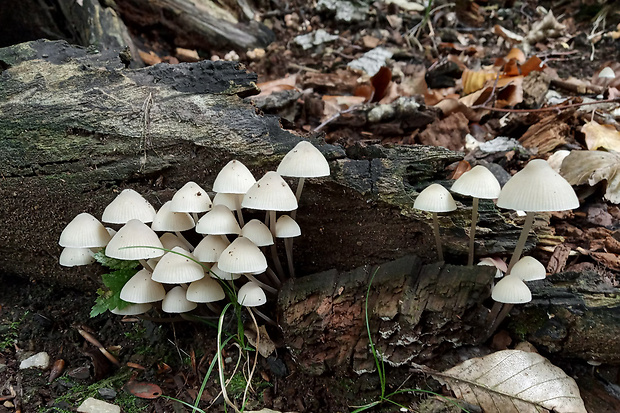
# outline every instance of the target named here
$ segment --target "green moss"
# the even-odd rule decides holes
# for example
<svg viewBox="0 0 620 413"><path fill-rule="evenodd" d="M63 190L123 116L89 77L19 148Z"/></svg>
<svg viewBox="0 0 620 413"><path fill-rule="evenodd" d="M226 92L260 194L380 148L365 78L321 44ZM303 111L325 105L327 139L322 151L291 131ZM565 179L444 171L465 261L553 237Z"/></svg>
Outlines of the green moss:
<svg viewBox="0 0 620 413"><path fill-rule="evenodd" d="M544 310L539 310L532 309L526 312L528 313L516 318L511 318L508 327L520 340L526 340L527 336L534 333L543 327L549 318L547 314Z"/></svg>

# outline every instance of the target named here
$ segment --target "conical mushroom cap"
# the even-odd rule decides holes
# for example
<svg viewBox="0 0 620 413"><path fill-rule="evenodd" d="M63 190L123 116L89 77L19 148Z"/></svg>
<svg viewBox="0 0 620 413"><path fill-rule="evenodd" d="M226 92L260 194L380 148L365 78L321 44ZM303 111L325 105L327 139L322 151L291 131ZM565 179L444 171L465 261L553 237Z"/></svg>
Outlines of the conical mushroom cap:
<svg viewBox="0 0 620 413"><path fill-rule="evenodd" d="M232 273L224 271L220 269L217 263L216 263L211 267L210 272L210 274L211 278L228 281L231 280L235 280L241 277L241 273Z"/></svg>
<svg viewBox="0 0 620 413"><path fill-rule="evenodd" d="M210 277L206 277L202 279L191 283L187 290L186 297L189 301L199 303L207 303L221 300L225 298L225 292L218 281Z"/></svg>
<svg viewBox="0 0 620 413"><path fill-rule="evenodd" d="M492 299L498 302L509 304L520 304L530 302L532 299L531 292L525 283L517 276L513 274L509 274L501 279L494 287L492 293Z"/></svg>
<svg viewBox="0 0 620 413"><path fill-rule="evenodd" d="M232 273L254 273L260 271L265 271L267 268L267 263L264 255L257 246L248 239L243 237L238 237L222 252L217 264L221 270Z"/></svg>
<svg viewBox="0 0 620 413"><path fill-rule="evenodd" d="M223 205L232 211L236 210L237 201L240 206L243 198L243 194L237 194L217 193L213 200L213 206L219 205Z"/></svg>
<svg viewBox="0 0 620 413"><path fill-rule="evenodd" d="M211 210L201 217L196 225L196 232L202 234L222 235L229 234L240 234L241 229L233 214L230 209L222 205L216 205Z"/></svg>
<svg viewBox="0 0 620 413"><path fill-rule="evenodd" d="M171 211L178 212L199 213L209 211L212 207L212 202L207 192L197 184L192 181L188 182L180 189L175 193L171 201Z"/></svg>
<svg viewBox="0 0 620 413"><path fill-rule="evenodd" d="M419 194L414 203L414 208L429 212L449 212L456 209L456 205L449 191L439 184L432 184L426 188Z"/></svg>
<svg viewBox="0 0 620 413"><path fill-rule="evenodd" d="M59 245L63 247L76 248L95 248L104 247L110 241L111 236L101 222L91 215L87 213L80 213L64 228L60 236Z"/></svg>
<svg viewBox="0 0 620 413"><path fill-rule="evenodd" d="M106 223L119 224L124 224L133 219L136 219L144 223L152 222L155 217L156 212L153 206L137 192L131 189L124 189L105 209L102 216L102 221Z"/></svg>
<svg viewBox="0 0 620 413"><path fill-rule="evenodd" d="M135 274L124 286L121 290L120 294L120 298L124 301L131 303L147 303L159 301L163 299L166 293L164 288L161 284L156 282L151 279L151 272L145 269L142 269Z"/></svg>
<svg viewBox="0 0 620 413"><path fill-rule="evenodd" d="M299 226L295 220L288 215L282 215L277 219L276 224L276 238L289 238L296 237L301 235L301 230Z"/></svg>
<svg viewBox="0 0 620 413"><path fill-rule="evenodd" d="M497 206L501 208L530 212L557 211L569 210L579 207L579 201L571 185L560 175L553 170L546 161L539 159L533 159L524 168L513 176L503 187L498 198Z"/></svg>
<svg viewBox="0 0 620 413"><path fill-rule="evenodd" d="M237 298L239 304L248 307L253 307L262 305L266 303L266 297L265 292L261 289L259 285L251 281L242 286L239 290Z"/></svg>
<svg viewBox="0 0 620 413"><path fill-rule="evenodd" d="M546 277L546 270L543 264L539 261L534 258L529 256L525 256L515 263L511 270L511 274L516 275L524 281L531 281L545 279Z"/></svg>
<svg viewBox="0 0 620 413"><path fill-rule="evenodd" d="M194 261L195 257L189 252L179 247L175 247L171 252L167 252L160 260L153 271L152 278L155 281L166 284L177 284L193 282L204 278L204 270L202 266Z"/></svg>
<svg viewBox="0 0 620 413"><path fill-rule="evenodd" d="M135 219L127 222L115 235L106 246L105 253L108 257L124 260L134 260L154 258L162 256L166 252L158 248L164 248L155 232L145 224ZM152 246L157 248L126 248L127 247L135 247L137 246Z"/></svg>
<svg viewBox="0 0 620 413"><path fill-rule="evenodd" d="M115 308L110 310L113 314L120 315L135 315L144 314L152 308L152 305L148 303L143 303L139 304L130 304L122 309Z"/></svg>
<svg viewBox="0 0 620 413"><path fill-rule="evenodd" d="M175 247L187 248L187 245L179 238L174 234L169 232L165 232L159 239L162 244L164 249L171 250Z"/></svg>
<svg viewBox="0 0 620 413"><path fill-rule="evenodd" d="M251 241L259 247L273 245L273 237L269 229L265 224L260 221L256 219L252 219L252 220L245 224L242 230L241 235Z"/></svg>
<svg viewBox="0 0 620 413"><path fill-rule="evenodd" d="M201 262L207 262L212 263L218 261L221 254L230 244L230 242L228 242L218 235L208 235L202 239L193 252L195 257Z"/></svg>
<svg viewBox="0 0 620 413"><path fill-rule="evenodd" d="M177 286L172 289L167 293L162 302L162 310L167 313L182 313L190 311L196 308L197 304L193 302L188 301L186 297L186 291L183 287Z"/></svg>
<svg viewBox="0 0 620 413"><path fill-rule="evenodd" d="M260 210L283 211L291 211L297 209L297 200L295 195L287 184L277 172L271 171L266 173L263 177L248 190L243 199L242 204L243 208L248 208Z"/></svg>
<svg viewBox="0 0 620 413"><path fill-rule="evenodd" d="M290 151L286 154L277 168L277 172L282 176L304 178L308 178L321 177L330 175L330 170L328 162L320 151L313 145L309 142L305 141L301 141Z"/></svg>
<svg viewBox="0 0 620 413"><path fill-rule="evenodd" d="M173 212L171 208L172 206L172 201L167 201L158 211L150 227L155 231L185 231L194 228L195 223L191 215L186 212Z"/></svg>
<svg viewBox="0 0 620 413"><path fill-rule="evenodd" d="M67 248L69 247L63 249L59 258L59 265L68 267L88 265L96 261L91 250L87 248Z"/></svg>
<svg viewBox="0 0 620 413"><path fill-rule="evenodd" d="M256 181L252 174L245 165L236 160L231 160L218 174L213 185L213 191L220 193L245 194L248 190Z"/></svg>
<svg viewBox="0 0 620 413"><path fill-rule="evenodd" d="M451 190L459 194L482 199L496 199L499 195L501 188L499 183L495 176L485 167L481 165L478 165L466 172L457 179L452 186Z"/></svg>

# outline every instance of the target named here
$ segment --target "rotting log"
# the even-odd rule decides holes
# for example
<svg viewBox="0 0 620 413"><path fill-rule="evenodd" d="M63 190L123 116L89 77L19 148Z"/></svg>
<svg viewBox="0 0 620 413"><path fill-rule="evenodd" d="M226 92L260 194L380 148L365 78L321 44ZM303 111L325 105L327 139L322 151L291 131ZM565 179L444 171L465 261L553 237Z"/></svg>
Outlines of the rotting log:
<svg viewBox="0 0 620 413"><path fill-rule="evenodd" d="M278 321L282 329L285 344L298 365L306 372L317 374L334 371L363 373L375 370L375 361L371 353L365 321L365 307L367 290L370 284L368 299L368 325L375 348L385 363L394 366L410 366L437 362L441 356L459 347L479 345L487 340L489 307L493 304L489 298L495 270L491 267L443 265L439 263L423 265L417 257L408 256L376 266L364 266L348 272L328 271L285 283L278 298ZM515 337L529 340L541 351L571 358L615 364L620 363L620 342L616 339L620 333L620 289L603 284L596 272L568 272L555 275L546 280L529 283L533 291L534 299L531 303L515 307L506 325Z"/></svg>
<svg viewBox="0 0 620 413"><path fill-rule="evenodd" d="M258 178L267 170L274 170L282 157L302 138L281 129L277 118L259 115L254 107L240 98L257 92L255 74L246 72L238 63L205 61L191 64L169 65L163 64L141 69L126 69L114 50L97 53L61 42L37 41L0 49L0 180L0 217L0 270L36 280L49 279L91 289L99 282L91 267L67 269L57 265L60 248L56 243L63 227L78 213L86 211L97 217L122 188L135 188L157 207L171 198L175 190L191 179L209 190L219 169L233 158L243 161ZM332 268L347 270L369 263L383 262L411 253L428 262L435 257L429 219L412 208L416 193L430 183L445 179L445 167L463 156L439 147L409 146L357 146L346 150L314 140L331 164L332 177L308 182L301 200L298 219L304 235L295 243L295 263L299 274L309 274ZM492 203L481 203L478 253L508 253L516 241L519 228L504 219ZM441 217L442 235L448 259L457 261L466 257L470 210L466 209Z"/></svg>

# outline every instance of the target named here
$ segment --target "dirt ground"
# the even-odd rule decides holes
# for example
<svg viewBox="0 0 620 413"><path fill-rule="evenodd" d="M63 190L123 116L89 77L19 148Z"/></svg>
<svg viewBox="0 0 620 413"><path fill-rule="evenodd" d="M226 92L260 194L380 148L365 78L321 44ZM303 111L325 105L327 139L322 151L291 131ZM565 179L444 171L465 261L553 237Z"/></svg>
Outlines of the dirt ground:
<svg viewBox="0 0 620 413"><path fill-rule="evenodd" d="M201 323L182 321L164 323L134 318L126 320L108 313L92 318L88 317L96 293L28 282L4 273L0 278L3 288L0 299L0 412L71 412L87 396L108 397L126 412L181 412L190 410L179 402L163 397L151 399L134 397L126 386L129 381L158 384L164 395L192 404L217 350L215 327ZM607 61L620 55L620 41L602 36L596 44L587 38L595 29L592 22L602 5L595 1L533 2L492 2L480 1L465 7L457 1L456 13L448 13L449 8L438 10L431 21L437 38L432 41L427 28L417 36L421 49L403 39L403 33L421 20L420 15L399 12L396 6L379 5L367 20L344 26L329 13L317 13L304 2L294 2L279 10L263 5L261 12L267 16L277 40L267 48L263 58L252 58L240 50L239 57L248 69L258 73L260 82L274 81L281 86L286 75L306 76L305 85L296 84L297 89L313 84L313 91L296 100L294 114L282 124L300 134L312 133L346 146L357 143L403 143L402 130L370 132L351 124L334 122L320 131L312 132L327 116L324 107L316 107L325 95L350 94L359 77L346 78L343 72L347 62L378 44L402 49L393 59L401 63L402 79L413 78L419 67L432 68L452 57L470 53L466 47L456 44L459 36L467 36L478 63L486 66L507 51L506 43L492 29L497 24L515 32L541 18L535 8L542 6L563 17L567 26L566 41L541 41L533 46L532 54L547 55L546 64L561 78L589 79ZM269 331L278 345L277 356L259 359L246 410L269 408L279 411L312 412L346 412L377 399L381 392L378 376L372 373L359 376L352 372L311 376L299 371L273 329ZM620 403L614 394L618 388L618 369L612 366L592 367L583 362L555 357L551 360L577 380L589 411L598 413L620 411ZM469 125L471 134L520 136L525 126L541 120L536 114L525 120L521 118L506 126L500 119L504 113L493 113ZM404 386L451 396L437 381L406 368L387 368L388 390ZM601 234L585 227L599 228L585 211L555 231L575 246ZM436 412L458 411L434 396L420 393L403 395L394 399L413 411ZM295 36L318 28L340 33L337 43L304 50L291 44ZM50 380L50 370L19 370L19 364L26 356L43 351L49 353L52 363L63 359L64 365L59 377ZM202 393L202 408L210 412L226 411L215 377L216 368ZM172 53L175 45L131 27L144 50L153 50L163 57ZM118 358L122 367L115 366L81 335L79 330L88 331ZM587 260L614 284L619 270L592 255ZM607 236L618 230L619 209L609 204L603 208L602 216L610 221ZM229 387L229 397L240 402L245 383L238 371ZM616 4L605 2L610 8L604 31L613 31L620 20ZM227 374L231 374L239 353L237 346L227 346L224 351L227 362ZM510 173L526 161L517 157L494 160ZM583 144L583 137L569 120L565 122L571 127L571 139L564 146L575 147ZM388 16L398 15L403 19L398 29L390 25ZM200 54L224 56L227 50L200 50ZM371 411L399 411L397 406L385 404ZM546 264L552 254L541 250L538 255ZM409 143L419 143L414 135Z"/></svg>

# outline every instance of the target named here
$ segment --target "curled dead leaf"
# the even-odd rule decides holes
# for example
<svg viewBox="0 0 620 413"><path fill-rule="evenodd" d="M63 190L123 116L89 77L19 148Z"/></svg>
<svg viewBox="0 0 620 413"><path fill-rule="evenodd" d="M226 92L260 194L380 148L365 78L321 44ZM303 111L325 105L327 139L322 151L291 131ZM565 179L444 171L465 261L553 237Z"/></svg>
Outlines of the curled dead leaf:
<svg viewBox="0 0 620 413"><path fill-rule="evenodd" d="M620 152L620 132L610 125L602 125L593 120L593 121L588 122L582 127L582 131L585 135L586 144L589 150L595 150L601 148L618 152Z"/></svg>
<svg viewBox="0 0 620 413"><path fill-rule="evenodd" d="M130 381L125 385L125 390L137 397L147 399L154 399L160 397L162 393L161 389L158 385L150 383Z"/></svg>
<svg viewBox="0 0 620 413"><path fill-rule="evenodd" d="M572 185L581 185L586 184L593 186L606 179L607 183L606 192L604 198L613 203L620 203L620 155L616 152L590 151L573 151L563 161L561 169L561 175Z"/></svg>

